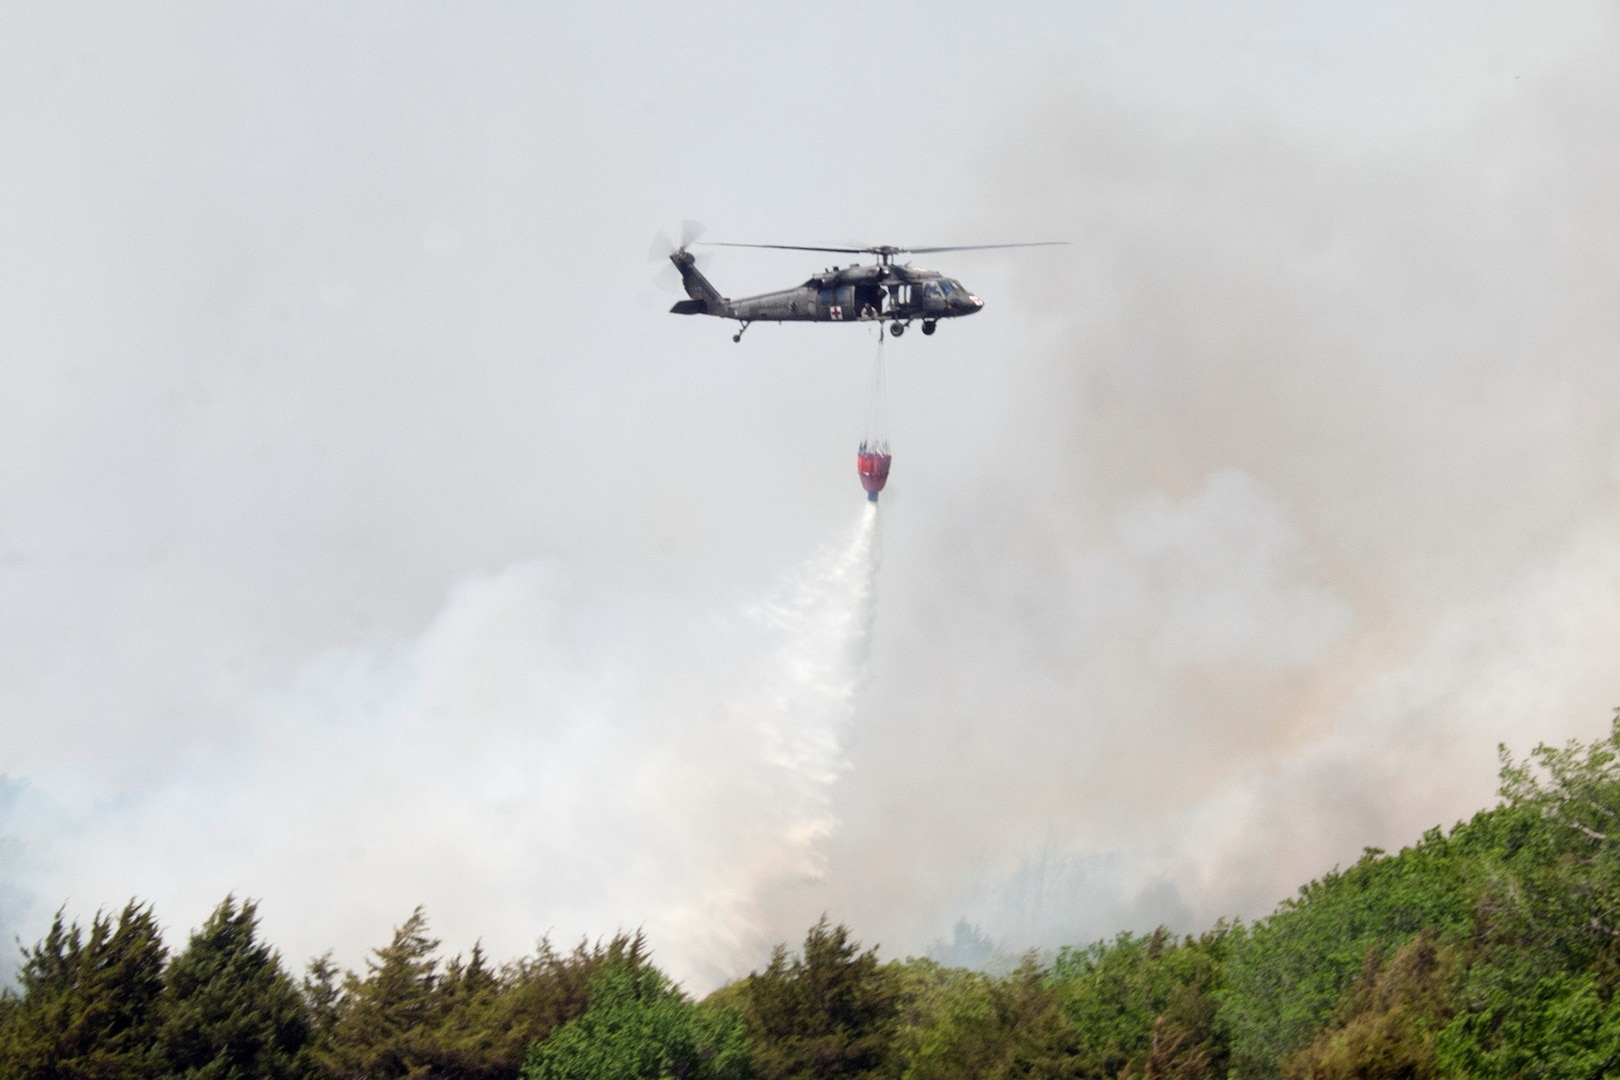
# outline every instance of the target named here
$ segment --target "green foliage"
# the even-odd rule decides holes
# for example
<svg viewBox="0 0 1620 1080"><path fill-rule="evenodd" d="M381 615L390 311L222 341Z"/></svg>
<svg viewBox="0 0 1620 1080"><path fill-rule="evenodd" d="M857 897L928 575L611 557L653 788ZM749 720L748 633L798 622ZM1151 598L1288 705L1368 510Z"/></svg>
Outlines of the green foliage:
<svg viewBox="0 0 1620 1080"><path fill-rule="evenodd" d="M1460 1009L1441 1034L1437 1050L1440 1062L1452 1071L1483 1077L1606 1075L1620 1065L1620 1002L1615 1001L1620 975L1620 727L1619 714L1607 737L1585 746L1573 742L1560 749L1540 745L1521 763L1502 748L1501 792L1506 804L1497 814L1507 825L1491 861L1492 874L1476 899L1471 964L1460 989Z"/></svg>
<svg viewBox="0 0 1620 1080"><path fill-rule="evenodd" d="M930 960L910 960L899 967L901 1009L894 1048L901 1063L902 1080L952 1080L989 1075L999 1058L1005 1030L994 999L996 981L983 973L945 967Z"/></svg>
<svg viewBox="0 0 1620 1080"><path fill-rule="evenodd" d="M304 999L309 1027L309 1037L303 1052L306 1063L306 1072L318 1076L322 1071L313 1064L330 1051L331 1042L337 1022L341 997L340 974L328 952L310 961L301 988L301 995Z"/></svg>
<svg viewBox="0 0 1620 1080"><path fill-rule="evenodd" d="M16 992L0 992L0 1076L10 1080L116 1080L126 1077L358 1080L362 1078L749 1080L1123 1080L1127 1078L1543 1078L1620 1076L1620 713L1609 735L1589 745L1539 746L1522 762L1503 751L1501 805L1391 856L1372 849L1348 869L1333 871L1251 926L1221 924L1202 937L1176 939L1163 930L1060 951L1046 968L1033 956L1000 978L923 959L885 965L823 916L796 955L777 947L768 966L695 1005L650 964L641 934L559 951L543 939L535 955L495 968L480 947L444 962L418 908L357 975L320 956L296 988L259 934L256 905L228 897L170 962L150 909L133 902L82 927L57 915L44 939L24 953ZM989 944L962 922L951 955L980 955Z"/></svg>
<svg viewBox="0 0 1620 1080"><path fill-rule="evenodd" d="M65 924L59 910L45 939L26 952L19 979L23 993L0 1032L0 1075L12 1080L119 1080L157 1076L162 1064L157 1035L166 951L150 908L129 902L115 920L106 913L97 913L86 935L77 923Z"/></svg>
<svg viewBox="0 0 1620 1080"><path fill-rule="evenodd" d="M1234 1066L1245 1076L1277 1076L1283 1060L1309 1043L1330 1021L1342 996L1363 969L1369 952L1386 959L1426 928L1452 935L1467 934L1473 902L1488 868L1480 855L1490 849L1499 823L1486 813L1447 836L1433 829L1416 845L1392 857L1372 848L1353 866L1306 885L1270 917L1231 935L1220 998L1221 1022L1229 1034Z"/></svg>
<svg viewBox="0 0 1620 1080"><path fill-rule="evenodd" d="M647 965L647 950L643 935L618 935L605 945L582 943L565 955L543 939L536 955L495 970L477 945L466 960L456 956L442 966L436 954L440 942L428 936L426 916L419 907L395 932L389 946L375 951L364 978L350 971L340 981L328 956L312 963L302 991L311 1016L312 1040L307 1056L309 1075L323 1079L456 1077L460 1080L504 1080L518 1076L530 1045L587 1011L593 977L614 965L639 970Z"/></svg>
<svg viewBox="0 0 1620 1080"><path fill-rule="evenodd" d="M1435 934L1425 931L1386 962L1375 951L1368 954L1363 972L1342 998L1331 1025L1285 1063L1284 1074L1292 1080L1401 1080L1424 1080L1453 1072L1441 1068L1435 1052L1440 1028L1455 1010L1455 951L1438 948Z"/></svg>
<svg viewBox="0 0 1620 1080"><path fill-rule="evenodd" d="M1372 853L1349 871L1307 887L1298 899L1253 929L1228 966L1223 1012L1247 1075L1268 1075L1286 1057L1290 1076L1378 1076L1564 1077L1609 1075L1620 1060L1620 826L1620 721L1619 716L1609 735L1589 745L1539 746L1522 762L1502 750L1501 807L1480 814L1445 838L1431 831L1421 844L1390 860ZM1365 951L1361 979L1347 983L1344 977L1356 948Z"/></svg>
<svg viewBox="0 0 1620 1080"><path fill-rule="evenodd" d="M1176 941L1163 927L1145 938L1123 933L1112 942L1061 951L1050 974L1066 1016L1078 1034L1080 1075L1100 1077L1147 1075L1224 1075L1227 1054L1226 1041L1216 1025L1217 1001L1230 929L1223 923L1201 938Z"/></svg>
<svg viewBox="0 0 1620 1080"><path fill-rule="evenodd" d="M745 1080L749 1075L749 1052L740 1019L733 1010L693 1004L653 967L620 962L592 978L588 1010L533 1046L522 1075L528 1080Z"/></svg>
<svg viewBox="0 0 1620 1080"><path fill-rule="evenodd" d="M1502 746L1501 794L1509 806L1538 819L1543 827L1527 831L1525 841L1504 861L1512 885L1493 894L1494 937L1550 953L1565 967L1587 967L1607 960L1612 972L1620 931L1620 716L1618 712L1609 736L1586 746L1573 742L1560 749L1539 744L1526 761L1516 762Z"/></svg>
<svg viewBox="0 0 1620 1080"><path fill-rule="evenodd" d="M1445 1074L1487 1078L1549 1078L1610 1076L1620 1064L1620 1002L1602 995L1592 972L1554 972L1532 979L1483 964L1471 972L1468 1009L1457 1014L1439 1035L1436 1057Z"/></svg>
<svg viewBox="0 0 1620 1080"><path fill-rule="evenodd" d="M476 944L466 962L457 955L448 962L435 988L437 1021L431 1026L416 1033L419 1053L432 1067L432 1074L473 1079L515 1076L526 1040L524 1031L513 1032L513 1017L502 1007L504 986L500 973L491 968L480 946Z"/></svg>
<svg viewBox="0 0 1620 1080"><path fill-rule="evenodd" d="M438 980L436 950L440 942L427 936L427 920L420 906L395 932L389 945L375 951L364 980L351 971L335 1004L335 1016L314 1059L321 1073L334 1078L365 1077L391 1078L425 1076L428 1065L422 1052L423 1031L440 1017L441 1007L435 991Z"/></svg>
<svg viewBox="0 0 1620 1080"><path fill-rule="evenodd" d="M1003 1078L1029 1077L1044 1080L1079 1075L1083 1066L1082 1050L1075 1030L1065 1018L1060 1002L1031 956L1019 968L998 982L997 1000L1008 1027L1007 1045L993 1075Z"/></svg>
<svg viewBox="0 0 1620 1080"><path fill-rule="evenodd" d="M899 968L903 1008L894 1046L901 1080L976 1080L986 1078L1077 1076L1077 1035L1064 1018L1056 996L1032 958L1011 975L996 979L980 972L946 968L928 960L912 960Z"/></svg>
<svg viewBox="0 0 1620 1080"><path fill-rule="evenodd" d="M825 916L808 933L800 956L789 957L785 948L778 945L765 972L749 975L736 999L752 1043L754 1069L763 1080L838 1080L878 1075L885 1067L900 1008L899 972L878 962L875 948L862 953L844 925L830 927Z"/></svg>
<svg viewBox="0 0 1620 1080"><path fill-rule="evenodd" d="M593 981L602 972L622 965L638 969L648 964L648 951L645 937L639 931L633 935L618 934L605 945L581 942L567 954L556 951L548 940L542 940L536 955L503 969L501 977L501 994L494 1008L493 1024L503 1032L504 1060L511 1064L514 1076L529 1045L584 1013L590 1003Z"/></svg>
<svg viewBox="0 0 1620 1080"><path fill-rule="evenodd" d="M299 1053L310 1038L306 1005L272 949L257 940L257 906L250 900L239 905L229 895L190 939L187 949L172 960L167 969L159 1042L170 1073L189 1080L280 1080L296 1076Z"/></svg>

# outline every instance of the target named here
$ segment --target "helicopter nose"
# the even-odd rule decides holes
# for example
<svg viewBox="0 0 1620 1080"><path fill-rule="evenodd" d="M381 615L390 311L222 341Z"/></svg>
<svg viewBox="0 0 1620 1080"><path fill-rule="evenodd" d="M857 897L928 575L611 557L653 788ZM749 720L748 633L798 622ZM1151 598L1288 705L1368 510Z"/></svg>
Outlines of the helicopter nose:
<svg viewBox="0 0 1620 1080"><path fill-rule="evenodd" d="M984 307L984 303L981 298L974 294L970 294L967 298L969 303L969 313L975 313L979 311Z"/></svg>

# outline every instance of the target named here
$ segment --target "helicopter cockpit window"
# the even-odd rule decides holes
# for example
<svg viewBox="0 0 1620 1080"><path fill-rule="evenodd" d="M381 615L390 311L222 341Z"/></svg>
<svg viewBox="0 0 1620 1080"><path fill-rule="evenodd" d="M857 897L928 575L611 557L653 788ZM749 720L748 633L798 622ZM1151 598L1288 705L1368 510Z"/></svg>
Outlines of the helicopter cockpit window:
<svg viewBox="0 0 1620 1080"><path fill-rule="evenodd" d="M928 282L924 288L924 295L931 298L939 298L942 296L941 285L937 282Z"/></svg>
<svg viewBox="0 0 1620 1080"><path fill-rule="evenodd" d="M940 284L940 289L943 294L948 297L952 295L953 289L950 281L942 281Z"/></svg>

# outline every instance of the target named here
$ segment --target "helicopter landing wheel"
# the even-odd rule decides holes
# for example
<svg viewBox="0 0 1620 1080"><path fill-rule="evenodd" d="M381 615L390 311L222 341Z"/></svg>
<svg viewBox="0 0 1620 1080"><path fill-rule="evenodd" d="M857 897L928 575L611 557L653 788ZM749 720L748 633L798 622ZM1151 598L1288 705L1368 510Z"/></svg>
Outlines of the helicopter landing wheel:
<svg viewBox="0 0 1620 1080"><path fill-rule="evenodd" d="M741 337L741 333L739 332L733 335L733 339L734 343L740 343Z"/></svg>
<svg viewBox="0 0 1620 1080"><path fill-rule="evenodd" d="M926 335L932 336L935 333L937 326L936 320L925 320L922 324L922 332Z"/></svg>
<svg viewBox="0 0 1620 1080"><path fill-rule="evenodd" d="M898 321L894 321L889 326L889 331L892 337L901 337L905 329L905 324Z"/></svg>

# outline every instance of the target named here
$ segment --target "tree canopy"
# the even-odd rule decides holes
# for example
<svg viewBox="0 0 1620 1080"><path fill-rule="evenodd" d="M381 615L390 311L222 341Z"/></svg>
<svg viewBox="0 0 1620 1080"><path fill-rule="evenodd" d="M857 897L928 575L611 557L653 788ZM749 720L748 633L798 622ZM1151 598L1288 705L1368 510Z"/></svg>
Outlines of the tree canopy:
<svg viewBox="0 0 1620 1080"><path fill-rule="evenodd" d="M532 955L495 965L478 945L445 959L420 907L355 972L318 956L296 982L259 932L258 902L228 896L172 957L151 907L134 900L81 926L59 910L41 941L23 950L16 986L0 993L0 1076L8 1080L465 1078L476 1080L1037 1080L1065 1078L1280 1078L1601 1077L1620 1071L1620 713L1606 738L1536 749L1521 760L1502 750L1500 804L1447 831L1433 829L1396 854L1376 850L1309 883L1265 918L1180 937L1165 928L1026 956L991 973L926 959L884 960L824 916L795 951L778 944L765 967L695 1002L654 965L640 932L559 949L543 937ZM983 940L964 921L956 934L984 958Z"/></svg>
<svg viewBox="0 0 1620 1080"><path fill-rule="evenodd" d="M185 1080L291 1080L300 1075L300 1055L309 1040L308 1011L295 984L282 968L277 953L257 939L257 906L252 900L239 904L229 895L201 928L191 935L187 948L173 959L165 972L162 1017L158 1030L159 1054L170 1073Z"/></svg>
<svg viewBox="0 0 1620 1080"><path fill-rule="evenodd" d="M830 926L825 915L807 934L800 954L790 956L785 946L777 946L765 971L751 974L743 983L736 1000L753 1044L753 1067L762 1080L850 1080L879 1074L886 1064L900 1009L897 973L879 963L875 948L862 952L845 925Z"/></svg>
<svg viewBox="0 0 1620 1080"><path fill-rule="evenodd" d="M87 931L58 912L44 940L25 952L20 976L21 998L6 1013L0 1036L0 1075L19 1080L55 1080L144 1078L157 1074L161 1061L157 1037L166 951L150 907L131 900L116 917L99 911Z"/></svg>
<svg viewBox="0 0 1620 1080"><path fill-rule="evenodd" d="M618 961L591 979L590 1005L583 1014L559 1028L547 1039L534 1043L523 1074L526 1080L746 1080L750 1075L748 1045L739 1016L730 1008L693 1004L657 968Z"/></svg>

